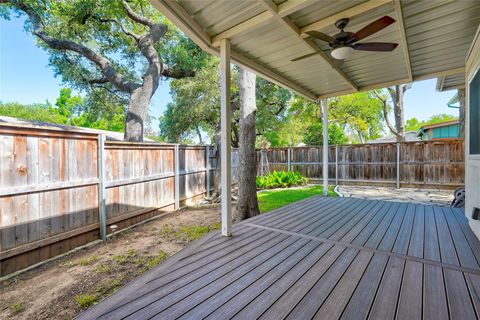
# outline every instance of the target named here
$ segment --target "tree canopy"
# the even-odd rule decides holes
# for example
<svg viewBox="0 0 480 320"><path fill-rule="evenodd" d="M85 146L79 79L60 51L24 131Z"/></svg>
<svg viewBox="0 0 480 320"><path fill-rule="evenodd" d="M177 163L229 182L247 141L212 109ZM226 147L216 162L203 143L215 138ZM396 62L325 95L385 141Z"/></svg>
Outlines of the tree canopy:
<svg viewBox="0 0 480 320"><path fill-rule="evenodd" d="M428 125L440 123L444 122L458 119L458 117L448 114L435 114L437 115L433 115L427 120L420 121L416 118L415 117L410 119L406 121L406 130L409 131L417 131L422 127Z"/></svg>
<svg viewBox="0 0 480 320"><path fill-rule="evenodd" d="M210 57L204 67L196 73L195 78L188 78L171 81L170 87L173 102L169 103L164 114L160 119L160 136L169 142L177 142L188 141L196 136L202 142L202 133L206 134L215 143L215 138L220 128L220 93L219 60L215 57ZM277 130L288 108L288 102L291 97L291 93L265 80L257 78L256 85L257 113L256 122L257 136L269 136ZM231 92L232 131L232 145L237 148L239 139L239 104L238 81L238 68L233 68L232 73Z"/></svg>
<svg viewBox="0 0 480 320"><path fill-rule="evenodd" d="M121 105L115 105L111 100L109 104L103 104L99 107L94 95L86 98L77 95L73 95L71 89L67 88L60 89L59 96L53 106L50 102L25 105L16 102L6 103L0 103L0 115L29 120L91 128L120 132L124 131L125 125L125 108Z"/></svg>
<svg viewBox="0 0 480 320"><path fill-rule="evenodd" d="M143 125L147 118L150 100L157 89L162 78L180 78L194 75L196 69L201 68L206 54L176 28L152 6L148 0L113 1L105 0L67 0L63 1L47 0L42 1L30 0L0 0L0 15L8 19L13 15L26 14L25 29L37 37L39 45L48 52L50 64L56 75L61 76L65 85L84 93L97 110L101 105L116 105L121 104L128 105L126 139L131 140L142 140Z"/></svg>

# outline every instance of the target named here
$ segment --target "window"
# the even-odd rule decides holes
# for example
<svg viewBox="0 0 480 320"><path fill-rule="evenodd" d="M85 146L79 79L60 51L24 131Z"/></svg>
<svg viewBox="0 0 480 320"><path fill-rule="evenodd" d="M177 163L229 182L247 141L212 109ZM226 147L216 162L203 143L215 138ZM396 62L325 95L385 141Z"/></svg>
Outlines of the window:
<svg viewBox="0 0 480 320"><path fill-rule="evenodd" d="M472 80L469 85L469 145L469 149L470 155L480 155L480 72L477 72L475 76Z"/></svg>

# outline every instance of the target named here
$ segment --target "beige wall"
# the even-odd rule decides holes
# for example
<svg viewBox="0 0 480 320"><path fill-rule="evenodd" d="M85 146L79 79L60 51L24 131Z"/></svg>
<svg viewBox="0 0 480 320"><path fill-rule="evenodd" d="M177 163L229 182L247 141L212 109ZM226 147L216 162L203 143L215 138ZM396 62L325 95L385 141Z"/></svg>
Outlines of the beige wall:
<svg viewBox="0 0 480 320"><path fill-rule="evenodd" d="M465 132L466 171L465 175L466 185L466 199L465 214L470 221L470 226L480 239L480 220L475 220L471 219L473 207L480 207L480 155L474 155L476 156L469 155L469 106L469 83L471 80L480 69L480 39L479 35L480 27L477 31L474 42L467 58L466 69L467 90L466 101L466 119L465 123L466 127Z"/></svg>

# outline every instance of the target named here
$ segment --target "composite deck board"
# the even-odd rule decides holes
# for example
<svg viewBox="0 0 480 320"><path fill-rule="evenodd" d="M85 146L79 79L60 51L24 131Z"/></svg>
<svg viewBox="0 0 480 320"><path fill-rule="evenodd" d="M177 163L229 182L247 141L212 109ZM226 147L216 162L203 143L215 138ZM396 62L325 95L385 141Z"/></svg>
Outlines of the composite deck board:
<svg viewBox="0 0 480 320"><path fill-rule="evenodd" d="M447 302L442 268L425 264L424 268L423 291L424 292L423 309L424 319L438 320L449 319Z"/></svg>
<svg viewBox="0 0 480 320"><path fill-rule="evenodd" d="M316 196L253 218L233 226L233 237L226 238L215 232L191 245L80 316L80 319L321 319L474 319L480 315L480 242L468 226L468 221L461 210L451 208L349 198L329 198Z"/></svg>

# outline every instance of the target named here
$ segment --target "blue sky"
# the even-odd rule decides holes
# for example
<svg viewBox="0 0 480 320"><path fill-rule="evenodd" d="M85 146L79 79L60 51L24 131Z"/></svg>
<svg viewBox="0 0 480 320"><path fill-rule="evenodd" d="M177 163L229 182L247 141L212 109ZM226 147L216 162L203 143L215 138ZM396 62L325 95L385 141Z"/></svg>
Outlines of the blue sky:
<svg viewBox="0 0 480 320"><path fill-rule="evenodd" d="M23 18L14 18L10 21L0 20L0 101L5 102L17 101L25 104L29 103L49 101L54 102L58 96L59 91L62 85L59 77L55 78L52 69L48 67L48 57L46 53L35 45L35 38L23 30ZM445 113L458 115L457 109L450 109L446 105L449 99L454 95L455 91L440 93L435 90L436 79L433 79L414 83L412 88L405 93L405 120L415 117L421 120L428 119L432 114ZM150 112L153 117L157 118L164 112L166 104L171 101L168 84L164 81L154 97ZM152 129L157 130L158 120L152 124Z"/></svg>

